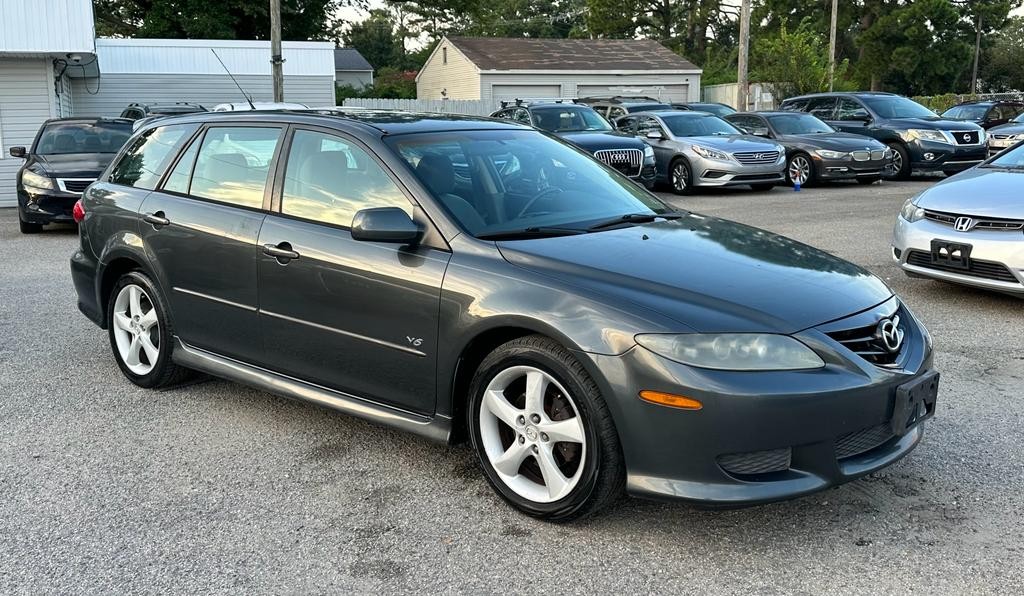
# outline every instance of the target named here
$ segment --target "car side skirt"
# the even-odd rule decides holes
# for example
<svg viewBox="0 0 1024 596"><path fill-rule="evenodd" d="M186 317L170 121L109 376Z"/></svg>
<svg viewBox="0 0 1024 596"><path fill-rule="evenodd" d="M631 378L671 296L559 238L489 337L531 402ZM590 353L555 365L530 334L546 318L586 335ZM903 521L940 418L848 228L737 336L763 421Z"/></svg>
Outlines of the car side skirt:
<svg viewBox="0 0 1024 596"><path fill-rule="evenodd" d="M452 426L450 418L438 415L431 417L424 416L376 403L348 394L306 382L203 350L189 345L177 337L172 359L179 365L250 386L292 399L316 404L374 422L416 434L435 442L448 443Z"/></svg>

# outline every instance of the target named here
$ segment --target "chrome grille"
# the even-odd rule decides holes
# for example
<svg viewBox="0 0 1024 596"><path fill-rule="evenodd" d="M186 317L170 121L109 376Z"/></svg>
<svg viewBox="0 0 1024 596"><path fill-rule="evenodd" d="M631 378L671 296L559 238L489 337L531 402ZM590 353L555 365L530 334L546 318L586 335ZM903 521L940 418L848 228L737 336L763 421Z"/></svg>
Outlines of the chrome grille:
<svg viewBox="0 0 1024 596"><path fill-rule="evenodd" d="M779 151L768 151L764 152L739 152L733 153L733 156L739 163L747 165L759 165L775 163L779 157Z"/></svg>
<svg viewBox="0 0 1024 596"><path fill-rule="evenodd" d="M1006 140L1015 138L1017 136L1014 134L991 134L991 139L1002 140Z"/></svg>
<svg viewBox="0 0 1024 596"><path fill-rule="evenodd" d="M979 131L947 131L947 134L951 136L958 145L964 145L979 144Z"/></svg>
<svg viewBox="0 0 1024 596"><path fill-rule="evenodd" d="M58 178L57 181L59 190L66 192L81 194L95 179L62 178Z"/></svg>
<svg viewBox="0 0 1024 596"><path fill-rule="evenodd" d="M1024 230L1024 220L989 218L979 218L967 215L954 214L943 212L925 210L925 218L945 225L954 226L957 220L962 217L966 217L971 220L968 231L973 230L1002 231L1017 231Z"/></svg>
<svg viewBox="0 0 1024 596"><path fill-rule="evenodd" d="M639 176L642 167L643 159L643 151L638 149L606 149L596 151L594 155L599 160L622 173L631 177Z"/></svg>
<svg viewBox="0 0 1024 596"><path fill-rule="evenodd" d="M906 341L901 341L899 347L896 351L888 350L882 338L880 327L881 319L868 325L828 332L827 335L867 361L879 366L886 367L895 366L904 348ZM906 315L900 316L902 312L898 311L888 318L893 321L905 338L906 332Z"/></svg>
<svg viewBox="0 0 1024 596"><path fill-rule="evenodd" d="M882 149L883 150L872 150L871 155L872 160L880 160L885 158L886 150Z"/></svg>
<svg viewBox="0 0 1024 596"><path fill-rule="evenodd" d="M871 151L864 150L866 151L856 151L852 152L852 156L855 161L869 161L871 158Z"/></svg>

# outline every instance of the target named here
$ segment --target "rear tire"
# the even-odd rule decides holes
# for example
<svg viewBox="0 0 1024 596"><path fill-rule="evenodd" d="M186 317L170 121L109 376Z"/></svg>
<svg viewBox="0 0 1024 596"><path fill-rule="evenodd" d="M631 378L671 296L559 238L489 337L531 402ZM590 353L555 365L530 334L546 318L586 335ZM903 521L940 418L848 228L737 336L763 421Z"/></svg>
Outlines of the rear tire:
<svg viewBox="0 0 1024 596"><path fill-rule="evenodd" d="M500 346L487 356L476 371L470 387L471 404L467 411L471 440L488 482L504 500L526 515L553 522L564 522L593 514L617 500L624 492L625 466L617 433L610 413L597 385L576 358L558 343L546 337L535 335L512 340Z"/></svg>
<svg viewBox="0 0 1024 596"><path fill-rule="evenodd" d="M132 383L145 388L161 388L181 383L193 375L193 371L175 364L172 360L174 334L165 300L148 276L141 272L135 271L123 275L114 285L107 304L108 335L114 356L122 372Z"/></svg>
<svg viewBox="0 0 1024 596"><path fill-rule="evenodd" d="M910 178L911 174L911 167L909 154L905 146L897 142L891 142L886 144L894 151L893 164L893 173L892 177L897 180L906 180Z"/></svg>
<svg viewBox="0 0 1024 596"><path fill-rule="evenodd" d="M42 224L26 222L19 217L19 229L22 234L35 234L41 232L43 228Z"/></svg>

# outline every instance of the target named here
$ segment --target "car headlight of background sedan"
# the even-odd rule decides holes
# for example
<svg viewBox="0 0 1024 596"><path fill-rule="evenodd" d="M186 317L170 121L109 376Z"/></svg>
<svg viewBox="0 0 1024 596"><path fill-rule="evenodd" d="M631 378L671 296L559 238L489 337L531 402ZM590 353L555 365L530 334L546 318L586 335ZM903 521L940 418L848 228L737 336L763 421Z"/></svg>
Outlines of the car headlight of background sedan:
<svg viewBox="0 0 1024 596"><path fill-rule="evenodd" d="M901 134L901 137L908 142L916 140L921 140L941 143L950 144L950 140L940 131L927 129L910 129Z"/></svg>
<svg viewBox="0 0 1024 596"><path fill-rule="evenodd" d="M820 149L814 151L817 155L825 159L835 160L844 159L848 158L851 155L847 152L843 152Z"/></svg>
<svg viewBox="0 0 1024 596"><path fill-rule="evenodd" d="M814 351L796 339L784 335L764 334L728 333L724 334L642 334L635 337L638 344L657 354L674 361L696 367L721 370L745 371L795 370L823 368L824 362Z"/></svg>
<svg viewBox="0 0 1024 596"><path fill-rule="evenodd" d="M724 152L699 145L692 145L692 150L700 156L708 159L712 159L722 161L731 161L730 156Z"/></svg>
<svg viewBox="0 0 1024 596"><path fill-rule="evenodd" d="M52 179L41 175L29 170L25 170L22 174L22 178L21 179L23 186L35 189L48 190L56 188Z"/></svg>
<svg viewBox="0 0 1024 596"><path fill-rule="evenodd" d="M905 202L900 212L900 216L907 221L912 223L923 219L925 210L917 206L916 201L918 197L915 196Z"/></svg>

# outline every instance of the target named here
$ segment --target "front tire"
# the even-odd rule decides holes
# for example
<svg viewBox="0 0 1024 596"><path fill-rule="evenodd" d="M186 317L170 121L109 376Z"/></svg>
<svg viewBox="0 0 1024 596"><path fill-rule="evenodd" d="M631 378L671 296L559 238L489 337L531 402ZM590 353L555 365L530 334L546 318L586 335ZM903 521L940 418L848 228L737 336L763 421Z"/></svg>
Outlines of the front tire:
<svg viewBox="0 0 1024 596"><path fill-rule="evenodd" d="M894 152L892 168L893 172L893 178L897 180L906 180L910 178L911 174L911 167L909 154L905 146L900 143L894 142L886 143Z"/></svg>
<svg viewBox="0 0 1024 596"><path fill-rule="evenodd" d="M799 176L801 186L809 186L815 182L816 178L816 173L814 164L810 156L805 153L796 153L789 158L786 168L786 183L793 186Z"/></svg>
<svg viewBox="0 0 1024 596"><path fill-rule="evenodd" d="M669 165L669 181L672 192L677 195L685 195L690 194L692 187L692 173L688 162L683 158L677 158Z"/></svg>
<svg viewBox="0 0 1024 596"><path fill-rule="evenodd" d="M26 222L19 217L19 229L22 234L35 234L41 232L43 228L42 224Z"/></svg>
<svg viewBox="0 0 1024 596"><path fill-rule="evenodd" d="M175 364L171 357L174 336L165 301L149 277L137 270L124 275L115 283L108 300L107 313L109 339L115 359L122 372L132 383L145 388L157 388L171 386L182 382L191 375L191 371Z"/></svg>
<svg viewBox="0 0 1024 596"><path fill-rule="evenodd" d="M556 342L543 336L527 336L501 345L484 359L471 382L471 405L467 412L472 443L488 481L500 496L518 510L528 515L550 521L563 522L594 514L621 496L625 482L625 466L615 426L597 385L571 353Z"/></svg>

